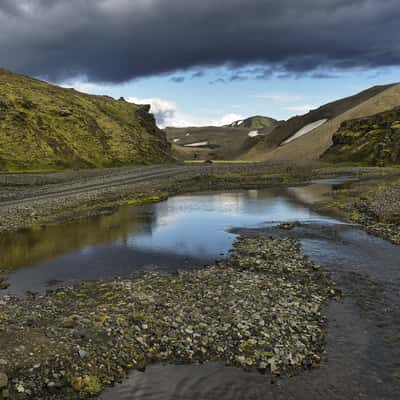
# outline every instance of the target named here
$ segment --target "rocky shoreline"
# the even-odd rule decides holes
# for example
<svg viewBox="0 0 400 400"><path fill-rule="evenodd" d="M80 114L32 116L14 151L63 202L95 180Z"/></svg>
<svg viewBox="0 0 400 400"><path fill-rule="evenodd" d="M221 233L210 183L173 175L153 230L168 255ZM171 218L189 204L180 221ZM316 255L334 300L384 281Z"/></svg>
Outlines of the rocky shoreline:
<svg viewBox="0 0 400 400"><path fill-rule="evenodd" d="M384 179L364 181L352 183L347 186L341 188L337 188L334 192L330 194L326 200L317 205L317 210L327 211L339 215L348 220L361 225L365 230L371 234L390 241L395 244L400 244L400 179L396 177L382 178Z"/></svg>
<svg viewBox="0 0 400 400"><path fill-rule="evenodd" d="M327 273L301 255L298 241L290 239L244 238L238 240L230 257L212 266L197 270L181 271L175 275L147 274L137 278L87 283L50 292L46 295L21 299L4 297L0 301L0 392L3 398L18 399L86 399L98 394L105 387L122 379L130 369L143 369L150 363L160 362L179 363L201 363L209 361L220 361L230 365L251 369L255 368L269 375L292 374L319 364L323 353L326 323L322 310L330 298L338 295Z"/></svg>

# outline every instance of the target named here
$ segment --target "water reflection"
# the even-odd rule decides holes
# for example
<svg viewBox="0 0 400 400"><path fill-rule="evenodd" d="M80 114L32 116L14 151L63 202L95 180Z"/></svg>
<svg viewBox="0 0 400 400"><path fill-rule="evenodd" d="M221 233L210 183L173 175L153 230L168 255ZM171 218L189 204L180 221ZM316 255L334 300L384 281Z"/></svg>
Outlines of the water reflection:
<svg viewBox="0 0 400 400"><path fill-rule="evenodd" d="M72 283L87 280L125 276L157 268L163 270L171 270L188 265L204 265L228 253L236 236L226 231L232 227L248 227L257 226L263 223L274 223L297 220L306 221L331 221L314 213L305 205L304 196L315 197L322 191L330 190L331 185L320 183L301 188L301 197L299 193L299 188L258 190L173 197L162 203L133 208L124 207L114 214L64 224L56 225L0 236L0 265L19 269L10 276L11 288L5 293L20 294L27 290L43 292L50 283Z"/></svg>
<svg viewBox="0 0 400 400"><path fill-rule="evenodd" d="M34 264L77 250L83 250L87 247L91 247L98 244L111 242L115 240L127 241L130 235L140 232L150 234L154 216L150 213L139 213L133 208L121 208L119 212L112 215L69 223L38 227L34 229L28 229L13 233L0 234L0 264L13 268Z"/></svg>

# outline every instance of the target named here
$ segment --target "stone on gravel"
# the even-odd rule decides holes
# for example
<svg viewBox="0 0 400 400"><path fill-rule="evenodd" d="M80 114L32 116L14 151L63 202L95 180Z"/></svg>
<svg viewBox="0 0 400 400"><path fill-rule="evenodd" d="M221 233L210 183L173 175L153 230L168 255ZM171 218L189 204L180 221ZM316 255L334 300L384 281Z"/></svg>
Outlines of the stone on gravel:
<svg viewBox="0 0 400 400"><path fill-rule="evenodd" d="M7 388L8 384L8 376L5 374L1 372L0 373L0 389L2 389Z"/></svg>
<svg viewBox="0 0 400 400"><path fill-rule="evenodd" d="M88 399L99 394L103 388L122 379L129 369L143 370L148 364L160 362L179 363L200 363L215 361L243 368L270 372L274 375L290 375L318 365L324 346L326 320L320 311L326 302L336 294L328 275L322 268L317 269L301 254L299 241L289 239L269 239L261 238L241 238L235 245L230 257L211 266L195 270L182 270L175 274L148 273L135 278L83 283L77 286L65 287L41 296L22 298L8 298L0 304L0 322L2 339L13 345L0 347L0 359L5 361L5 371L12 380L14 390L22 396L45 399Z"/></svg>

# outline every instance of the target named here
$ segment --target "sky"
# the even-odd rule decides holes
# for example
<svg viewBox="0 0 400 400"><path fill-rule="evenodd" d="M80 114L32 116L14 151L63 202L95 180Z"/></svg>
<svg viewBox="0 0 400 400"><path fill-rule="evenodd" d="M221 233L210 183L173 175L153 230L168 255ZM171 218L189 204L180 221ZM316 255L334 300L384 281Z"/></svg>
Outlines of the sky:
<svg viewBox="0 0 400 400"><path fill-rule="evenodd" d="M160 126L222 125L253 115L266 115L280 120L299 115L330 101L354 94L375 85L400 82L400 8L397 0L217 0L0 0L0 67L94 94L104 94L134 102L150 104Z"/></svg>

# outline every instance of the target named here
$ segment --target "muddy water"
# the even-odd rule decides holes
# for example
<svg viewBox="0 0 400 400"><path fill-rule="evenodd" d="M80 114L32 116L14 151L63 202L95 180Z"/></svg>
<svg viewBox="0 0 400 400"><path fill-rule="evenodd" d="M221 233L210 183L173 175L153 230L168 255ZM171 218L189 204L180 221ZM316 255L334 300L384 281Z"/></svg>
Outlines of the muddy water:
<svg viewBox="0 0 400 400"><path fill-rule="evenodd" d="M9 278L11 286L4 294L23 295L26 291L43 292L47 289L85 280L92 280L132 275L155 269L165 271L207 264L228 254L236 236L228 231L230 227L251 227L293 220L331 223L335 220L312 213L304 201L318 200L338 182L319 182L300 188L256 190L222 193L214 193L186 196L178 196L161 203L139 207L123 207L117 213L64 224L50 226L0 236L0 265L17 269Z"/></svg>

